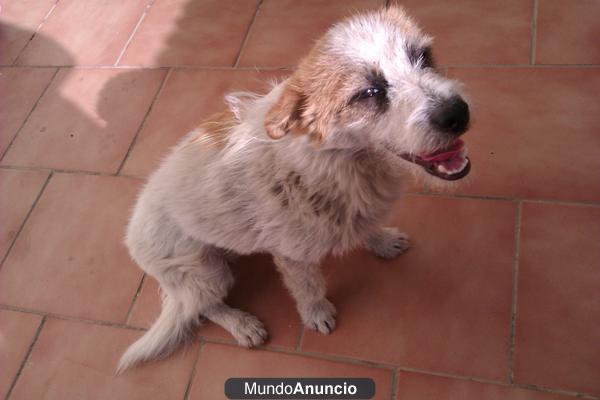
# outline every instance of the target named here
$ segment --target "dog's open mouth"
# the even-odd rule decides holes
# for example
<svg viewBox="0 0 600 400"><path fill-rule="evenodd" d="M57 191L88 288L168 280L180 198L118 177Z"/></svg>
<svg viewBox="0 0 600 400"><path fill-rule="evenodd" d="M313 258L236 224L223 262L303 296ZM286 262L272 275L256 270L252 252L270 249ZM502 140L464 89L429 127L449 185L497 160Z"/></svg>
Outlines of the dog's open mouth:
<svg viewBox="0 0 600 400"><path fill-rule="evenodd" d="M471 166L470 160L466 155L466 148L463 141L459 139L446 148L441 149L429 154L421 154L417 155L405 153L401 155L402 158L419 165L425 169L428 173L444 180L457 180L463 178L470 172Z"/></svg>

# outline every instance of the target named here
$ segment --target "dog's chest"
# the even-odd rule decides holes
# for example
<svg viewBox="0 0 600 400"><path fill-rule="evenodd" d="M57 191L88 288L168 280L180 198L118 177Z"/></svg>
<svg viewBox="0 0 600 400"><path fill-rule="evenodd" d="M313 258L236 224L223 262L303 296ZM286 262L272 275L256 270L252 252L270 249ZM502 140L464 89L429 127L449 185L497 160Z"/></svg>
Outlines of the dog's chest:
<svg viewBox="0 0 600 400"><path fill-rule="evenodd" d="M332 173L321 176L308 176L291 169L278 172L269 185L267 196L275 211L283 236L291 239L299 252L313 251L341 253L355 247L364 241L371 231L385 216L399 193L398 177L380 166L367 164L351 164Z"/></svg>

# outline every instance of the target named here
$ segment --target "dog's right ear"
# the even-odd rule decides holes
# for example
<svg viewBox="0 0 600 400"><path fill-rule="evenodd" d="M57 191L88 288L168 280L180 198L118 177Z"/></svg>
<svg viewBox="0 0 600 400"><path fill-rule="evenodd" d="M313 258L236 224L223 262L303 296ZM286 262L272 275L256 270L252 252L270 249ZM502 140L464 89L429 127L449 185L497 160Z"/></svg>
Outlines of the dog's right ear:
<svg viewBox="0 0 600 400"><path fill-rule="evenodd" d="M301 123L302 113L306 100L299 90L288 82L278 100L267 113L265 119L265 128L268 135L274 139L278 139L291 132L298 133L306 133Z"/></svg>

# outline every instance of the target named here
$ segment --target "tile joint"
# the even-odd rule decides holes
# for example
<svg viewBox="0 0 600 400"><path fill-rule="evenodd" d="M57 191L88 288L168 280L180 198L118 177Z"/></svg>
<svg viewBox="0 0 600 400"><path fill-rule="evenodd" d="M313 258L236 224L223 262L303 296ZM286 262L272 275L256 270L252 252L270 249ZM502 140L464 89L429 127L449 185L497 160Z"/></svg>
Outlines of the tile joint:
<svg viewBox="0 0 600 400"><path fill-rule="evenodd" d="M136 303L145 281L146 277L146 273L143 273L138 285L135 293L131 301L125 320L125 325L128 325L130 321L131 316Z"/></svg>
<svg viewBox="0 0 600 400"><path fill-rule="evenodd" d="M145 6L144 10L141 15L125 43L113 65L113 66L117 66L121 60L138 30L153 4L154 4L154 0L152 0Z"/></svg>
<svg viewBox="0 0 600 400"><path fill-rule="evenodd" d="M33 105L29 111L21 124L14 134L7 146L4 152L0 157L0 162L3 161L6 156L19 135L37 108L41 100L45 95L54 81L55 77L58 75L60 68L56 68L56 69L46 85Z"/></svg>
<svg viewBox="0 0 600 400"><path fill-rule="evenodd" d="M246 46L249 39L252 28L254 25L259 13L264 0L258 0L256 8L246 31L240 47L237 53L233 63L233 68L238 68L241 58Z"/></svg>
<svg viewBox="0 0 600 400"><path fill-rule="evenodd" d="M536 62L536 56L537 34L537 24L538 4L538 0L532 0L532 5L531 28L530 51L530 64L535 66Z"/></svg>
<svg viewBox="0 0 600 400"><path fill-rule="evenodd" d="M522 201L518 201L515 215L514 244L512 270L512 282L511 311L509 339L507 379L511 384L514 383L514 363L515 353L516 331L517 310L518 308L518 285L519 263L522 217Z"/></svg>
<svg viewBox="0 0 600 400"><path fill-rule="evenodd" d="M6 252L4 256L0 262L0 267L4 266L5 261L7 260L16 242L34 210L50 181L53 175L53 172L50 172L46 178L42 186L32 204L21 224L18 229Z"/></svg>
<svg viewBox="0 0 600 400"><path fill-rule="evenodd" d="M29 360L34 347L39 337L43 327L47 319L47 316L42 316L41 320L26 353L26 354L9 388L5 397L5 400L9 400L25 366Z"/></svg>
<svg viewBox="0 0 600 400"><path fill-rule="evenodd" d="M187 382L186 387L184 394L183 400L188 400L189 398L190 392L192 385L194 377L195 378L197 366L198 362L199 362L200 356L204 349L205 342L201 340L199 343L199 347L197 350L192 368L190 372L190 375Z"/></svg>
<svg viewBox="0 0 600 400"><path fill-rule="evenodd" d="M13 61L12 65L16 66L16 64L21 56L29 45L40 31L45 23L54 11L58 4L60 0L55 0L54 4L52 6L30 37L27 42L21 49Z"/></svg>
<svg viewBox="0 0 600 400"><path fill-rule="evenodd" d="M128 160L129 156L135 145L141 132L145 126L147 120L149 116L161 94L164 88L172 73L172 69L168 69L159 86L140 124L133 137L125 155L115 175L120 176L123 168Z"/></svg>

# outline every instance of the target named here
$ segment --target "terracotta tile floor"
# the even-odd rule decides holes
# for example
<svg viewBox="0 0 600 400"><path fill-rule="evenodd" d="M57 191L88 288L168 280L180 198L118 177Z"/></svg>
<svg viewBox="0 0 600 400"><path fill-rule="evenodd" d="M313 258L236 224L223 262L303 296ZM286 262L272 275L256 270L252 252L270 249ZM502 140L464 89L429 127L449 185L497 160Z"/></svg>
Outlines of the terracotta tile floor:
<svg viewBox="0 0 600 400"><path fill-rule="evenodd" d="M466 138L474 165L471 177L448 194L411 184L412 192L397 204L391 222L411 234L415 248L395 261L383 262L362 250L324 264L330 295L339 312L337 331L326 337L303 330L293 304L267 255L239 258L232 267L238 279L228 301L262 318L271 338L259 351L237 348L228 334L209 322L199 329L199 340L165 361L150 363L116 378L113 373L120 353L154 320L160 307L157 284L134 265L122 244L124 225L138 189L170 145L209 114L223 108L222 95L231 90L266 90L266 81L283 77L327 26L353 11L381 7L386 0L24 0L0 2L0 281L0 394L7 399L222 399L224 379L234 376L365 376L377 381L376 399L428 400L600 398L600 29L598 0L388 0L405 5L436 39L434 53L447 74L464 82L473 106L473 128Z"/></svg>

